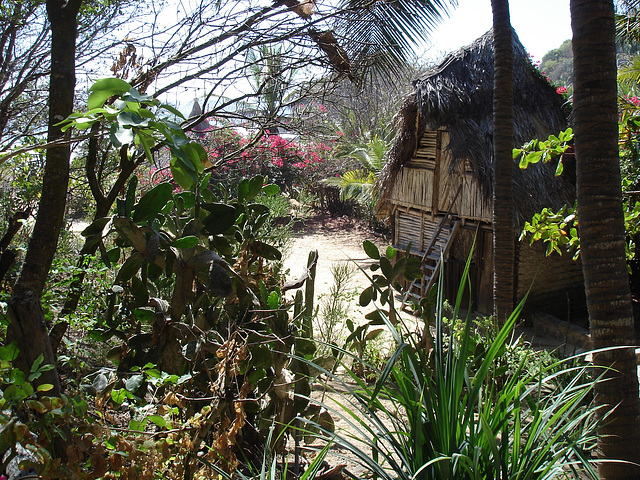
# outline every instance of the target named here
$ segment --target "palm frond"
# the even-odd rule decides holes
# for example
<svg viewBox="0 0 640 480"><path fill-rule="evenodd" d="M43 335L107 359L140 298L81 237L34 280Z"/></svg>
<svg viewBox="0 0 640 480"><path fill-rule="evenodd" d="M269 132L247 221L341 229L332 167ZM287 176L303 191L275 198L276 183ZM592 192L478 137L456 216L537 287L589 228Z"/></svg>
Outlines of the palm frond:
<svg viewBox="0 0 640 480"><path fill-rule="evenodd" d="M636 55L632 57L630 63L619 69L618 74L618 82L628 87L629 89L637 91L640 86L640 55Z"/></svg>
<svg viewBox="0 0 640 480"><path fill-rule="evenodd" d="M362 0L342 0L339 5L344 13L337 18L336 37L348 39L344 46L354 65L369 65L379 72L388 72L394 68L407 63L410 56L415 50L416 46L421 45L431 32L447 14L451 5L455 5L456 1L432 0L404 0L389 2Z"/></svg>

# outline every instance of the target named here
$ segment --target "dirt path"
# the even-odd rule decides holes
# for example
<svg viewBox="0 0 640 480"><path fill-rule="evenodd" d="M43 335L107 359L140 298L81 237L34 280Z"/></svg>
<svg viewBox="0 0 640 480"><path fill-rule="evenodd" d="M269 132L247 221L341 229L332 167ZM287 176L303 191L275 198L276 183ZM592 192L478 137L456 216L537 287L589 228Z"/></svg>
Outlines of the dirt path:
<svg viewBox="0 0 640 480"><path fill-rule="evenodd" d="M354 272L347 290L353 293L349 309L350 316L357 316L364 311L358 304L356 295L370 284L365 275L357 266L369 272L368 268L372 262L364 252L362 245L365 240L370 240L380 248L386 247L388 243L380 236L369 230L363 223L347 217L332 218L325 215L319 215L306 221L296 234L293 243L284 262L285 269L289 269L288 280L295 280L303 273L308 261L309 251L318 250L318 260L316 273L315 290L318 306L329 292L333 284L334 280L331 268L338 264L345 263L351 265Z"/></svg>

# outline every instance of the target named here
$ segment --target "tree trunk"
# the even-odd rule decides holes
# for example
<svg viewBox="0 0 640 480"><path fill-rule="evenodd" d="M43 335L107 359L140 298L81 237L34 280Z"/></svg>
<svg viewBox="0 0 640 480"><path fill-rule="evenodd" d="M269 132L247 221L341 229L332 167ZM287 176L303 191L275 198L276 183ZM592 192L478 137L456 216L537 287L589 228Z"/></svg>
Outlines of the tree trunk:
<svg viewBox="0 0 640 480"><path fill-rule="evenodd" d="M625 256L625 234L618 147L618 128L614 7L612 0L571 0L574 65L574 104L573 111L577 175L577 197L581 253L592 341L594 349L633 345L635 341L633 314ZM605 351L594 355L594 363L610 369L605 372L606 381L596 383L595 395L600 417L615 408L598 432L598 453L600 458L637 462L640 457L640 411L636 359L633 347ZM636 479L640 477L640 469L630 464L603 462L598 467L600 479Z"/></svg>
<svg viewBox="0 0 640 480"><path fill-rule="evenodd" d="M494 149L493 230L494 268L494 310L499 322L503 322L513 309L514 295L515 250L513 184L513 161L512 157L513 139L513 36L510 21L508 0L492 0L493 25L494 67L494 131L493 135Z"/></svg>
<svg viewBox="0 0 640 480"><path fill-rule="evenodd" d="M34 359L43 354L45 363L54 364L55 360L50 344L40 300L56 250L58 238L63 225L67 190L69 178L70 145L63 145L47 150L41 197L36 221L25 259L24 266L16 283L10 304L11 322L7 334L7 340L18 340L23 368L29 370ZM76 17L82 0L47 0L46 5L52 33L51 66L49 97L48 142L63 139L64 135L55 124L67 117L72 112L75 84L75 46L77 27ZM39 378L38 383L51 383L55 388L48 393L56 396L61 393L60 382L55 368Z"/></svg>

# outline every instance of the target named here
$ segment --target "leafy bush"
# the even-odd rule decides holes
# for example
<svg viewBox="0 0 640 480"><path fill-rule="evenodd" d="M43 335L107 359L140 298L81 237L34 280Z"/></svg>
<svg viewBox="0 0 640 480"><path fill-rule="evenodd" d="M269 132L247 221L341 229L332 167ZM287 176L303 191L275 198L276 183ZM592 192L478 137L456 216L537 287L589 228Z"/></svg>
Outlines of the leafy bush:
<svg viewBox="0 0 640 480"><path fill-rule="evenodd" d="M512 347L509 340L522 305L509 317L490 344L472 332L472 316L467 313L459 336L452 327L446 334L443 316L443 283L440 279L435 317L435 335L432 349L421 347L402 322L391 323L389 313L378 309L380 318L393 336L396 347L385 367L378 371L376 384L370 386L352 372L347 371L355 386L337 376L331 376L348 395L339 407L322 404L349 424L351 432L335 435L334 444L354 454L361 465L377 478L392 479L554 478L559 475L576 478L588 475L597 478L589 460L589 450L595 446L595 409L590 402L593 385L589 365L576 366L574 360L557 360L532 371L526 370L534 353L523 354L512 369L501 360ZM468 261L453 315L458 317L469 268ZM380 297L386 298L383 281L372 284Z"/></svg>
<svg viewBox="0 0 640 480"><path fill-rule="evenodd" d="M302 143L286 139L278 135L266 135L252 142L231 128L224 128L209 132L201 141L207 150L209 162L213 167L213 181L222 181L233 188L242 178L257 175L263 176L293 197L300 190L315 190L318 180L342 174L352 162L334 159L334 146L321 142Z"/></svg>

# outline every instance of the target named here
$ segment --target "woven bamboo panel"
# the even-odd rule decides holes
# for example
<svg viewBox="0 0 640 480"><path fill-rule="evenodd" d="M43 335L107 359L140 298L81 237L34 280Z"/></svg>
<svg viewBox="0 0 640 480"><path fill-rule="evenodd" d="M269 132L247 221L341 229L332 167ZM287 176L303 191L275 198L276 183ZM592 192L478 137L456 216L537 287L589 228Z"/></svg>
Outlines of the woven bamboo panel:
<svg viewBox="0 0 640 480"><path fill-rule="evenodd" d="M473 176L465 174L463 190L461 193L460 212L461 217L477 219L489 222L492 221L492 204L487 200L482 192L478 183Z"/></svg>
<svg viewBox="0 0 640 480"><path fill-rule="evenodd" d="M422 136L415 154L408 164L409 167L416 168L421 168L436 169L436 163L438 139L438 131L425 131Z"/></svg>
<svg viewBox="0 0 640 480"><path fill-rule="evenodd" d="M440 219L440 217L436 217L432 219L430 215L412 210L410 211L397 213L397 221L396 236L398 237L393 239L393 244L401 249L405 249L411 243L411 251L415 253L422 252L426 249L435 233ZM437 240L433 251L438 251L445 248L446 240L446 236L440 236Z"/></svg>
<svg viewBox="0 0 640 480"><path fill-rule="evenodd" d="M433 170L419 169L404 167L399 173L396 178L394 186L390 199L392 203L399 203L418 206L422 208L431 209L433 190L432 191L434 174Z"/></svg>
<svg viewBox="0 0 640 480"><path fill-rule="evenodd" d="M404 250L411 243L413 249L419 250L420 240L421 240L422 216L414 213L404 212L398 212L397 217L397 223L396 234L397 238L393 239L393 244L398 247Z"/></svg>
<svg viewBox="0 0 640 480"><path fill-rule="evenodd" d="M535 296L550 292L560 291L583 285L584 281L580 263L573 261L571 255L565 253L561 256L555 253L547 257L544 252L545 247L539 241L530 246L526 243L520 243L519 248L518 279L518 297L522 298L531 288L530 296Z"/></svg>

